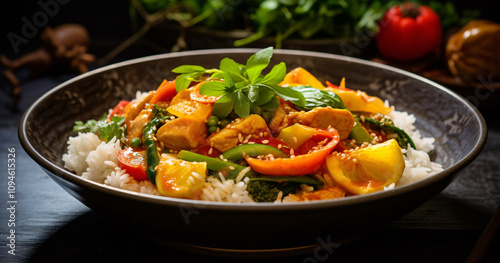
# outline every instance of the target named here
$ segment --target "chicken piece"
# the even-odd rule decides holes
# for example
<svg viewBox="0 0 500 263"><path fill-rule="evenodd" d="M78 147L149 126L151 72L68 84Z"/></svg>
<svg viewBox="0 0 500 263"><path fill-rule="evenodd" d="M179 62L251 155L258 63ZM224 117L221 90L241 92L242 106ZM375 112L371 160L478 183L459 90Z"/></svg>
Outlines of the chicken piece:
<svg viewBox="0 0 500 263"><path fill-rule="evenodd" d="M320 108L315 108L307 112L302 111L300 112L293 112L289 114L284 118L282 128L286 127L296 123L315 128L320 128L325 129L330 126L336 129L339 133L341 140L347 139L353 127L355 122L354 118L351 113L347 110L343 109L336 109L329 107L322 107Z"/></svg>
<svg viewBox="0 0 500 263"><path fill-rule="evenodd" d="M277 136L279 133L284 127L281 127L286 116L291 112L296 112L296 110L288 105L288 103L280 99L280 103L278 107L275 111L273 115L273 117L269 123L269 127L272 132L273 136Z"/></svg>
<svg viewBox="0 0 500 263"><path fill-rule="evenodd" d="M127 136L126 138L128 142L135 138L142 138L142 133L145 125L150 121L152 112L152 107L148 107L142 110L141 110L139 114L127 125Z"/></svg>
<svg viewBox="0 0 500 263"><path fill-rule="evenodd" d="M156 133L157 141L163 144L163 147L174 150L190 150L198 147L205 142L205 138L208 136L207 128L206 124L201 120L193 118L187 117L182 117L171 121L167 121Z"/></svg>
<svg viewBox="0 0 500 263"><path fill-rule="evenodd" d="M258 135L262 132L266 132L270 135L270 131L265 121L261 116L254 114L249 116L236 122L232 123L228 125L223 129L209 137L209 142L212 147L221 152L224 152L236 146L246 137L253 134Z"/></svg>
<svg viewBox="0 0 500 263"><path fill-rule="evenodd" d="M124 123L128 126L130 126L132 121L138 116L145 107L146 105L151 99L154 93L155 92L150 92L150 93L141 99L135 100L133 101L125 107L124 111L125 121Z"/></svg>

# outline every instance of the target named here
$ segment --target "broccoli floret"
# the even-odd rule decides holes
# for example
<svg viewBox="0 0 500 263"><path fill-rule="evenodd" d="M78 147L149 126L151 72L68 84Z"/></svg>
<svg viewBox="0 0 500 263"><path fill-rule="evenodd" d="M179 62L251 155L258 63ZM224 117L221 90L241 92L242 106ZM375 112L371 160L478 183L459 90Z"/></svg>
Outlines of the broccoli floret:
<svg viewBox="0 0 500 263"><path fill-rule="evenodd" d="M247 186L247 190L252 197L256 202L274 202L277 198L280 191L283 191L283 196L289 193L299 186L295 183L282 183L269 181L255 180L250 180Z"/></svg>

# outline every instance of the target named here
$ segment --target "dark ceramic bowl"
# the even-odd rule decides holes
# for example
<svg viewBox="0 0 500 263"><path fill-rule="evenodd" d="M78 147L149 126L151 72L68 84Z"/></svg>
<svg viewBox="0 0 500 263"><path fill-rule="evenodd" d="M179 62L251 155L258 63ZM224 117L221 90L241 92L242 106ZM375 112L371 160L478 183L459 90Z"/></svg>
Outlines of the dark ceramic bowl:
<svg viewBox="0 0 500 263"><path fill-rule="evenodd" d="M90 208L121 221L125 220L131 227L150 237L168 244L185 248L228 253L272 253L296 251L315 247L326 242L340 242L364 233L367 229L387 223L408 213L444 189L462 168L474 160L485 144L487 131L484 119L474 107L460 96L437 84L416 75L377 63L330 54L288 50L275 50L272 63L284 61L289 69L299 66L306 68L320 79L338 83L342 77L346 77L350 88L363 90L388 100L400 110L408 111L417 117L416 125L423 135L436 137L436 147L432 157L444 166L444 171L420 181L391 190L347 198L304 203L266 204L241 204L215 203L144 195L113 188L84 179L64 169L61 158L67 147L66 142L76 120L96 119L120 100L135 98L135 92L155 89L164 78L173 79L172 69L180 65L189 64L203 65L207 68L216 67L222 58L229 57L243 64L256 49L216 49L165 54L137 59L104 67L79 76L56 87L39 99L25 112L19 127L19 136L23 147L48 175L72 195Z"/></svg>

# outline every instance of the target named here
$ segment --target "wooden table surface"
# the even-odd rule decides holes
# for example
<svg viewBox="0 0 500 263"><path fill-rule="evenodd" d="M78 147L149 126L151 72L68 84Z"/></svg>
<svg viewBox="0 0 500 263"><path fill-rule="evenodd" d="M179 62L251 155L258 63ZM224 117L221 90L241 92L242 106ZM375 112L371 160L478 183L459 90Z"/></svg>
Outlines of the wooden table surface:
<svg viewBox="0 0 500 263"><path fill-rule="evenodd" d="M192 263L199 260L214 260L214 258L182 251L163 246L147 239L138 233L120 228L111 220L89 209L67 193L47 176L22 148L17 135L18 124L23 112L37 98L48 90L73 76L47 76L22 82L23 96L17 111L11 110L6 83L0 83L0 162L1 166L0 187L0 246L0 262L151 262L158 259L168 263L179 258ZM313 252L284 258L261 259L262 262L465 262L487 224L500 203L500 130L495 108L482 111L489 127L487 144L476 160L462 171L454 182L442 192L411 213L389 224L376 229L353 241L330 250L318 257ZM9 202L7 167L8 149L15 149L16 176L15 180L15 211L7 209L14 203ZM494 240L483 262L500 262L500 233ZM235 262L234 258L216 258L220 262ZM255 262L255 259L243 258L239 262ZM9 247L11 240L15 240L15 247ZM14 228L15 239L9 233ZM13 221L16 226L9 226Z"/></svg>

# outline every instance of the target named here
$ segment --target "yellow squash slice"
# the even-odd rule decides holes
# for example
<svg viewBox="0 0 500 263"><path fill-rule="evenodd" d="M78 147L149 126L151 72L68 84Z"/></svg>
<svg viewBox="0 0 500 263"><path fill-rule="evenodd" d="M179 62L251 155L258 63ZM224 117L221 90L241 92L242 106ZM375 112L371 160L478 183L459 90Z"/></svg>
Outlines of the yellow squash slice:
<svg viewBox="0 0 500 263"><path fill-rule="evenodd" d="M339 185L351 193L356 194L365 194L382 190L391 184L399 182L403 173L405 166L404 158L401 149L395 140L391 139L383 143L342 153L333 153L327 157L326 164L329 176Z"/></svg>

